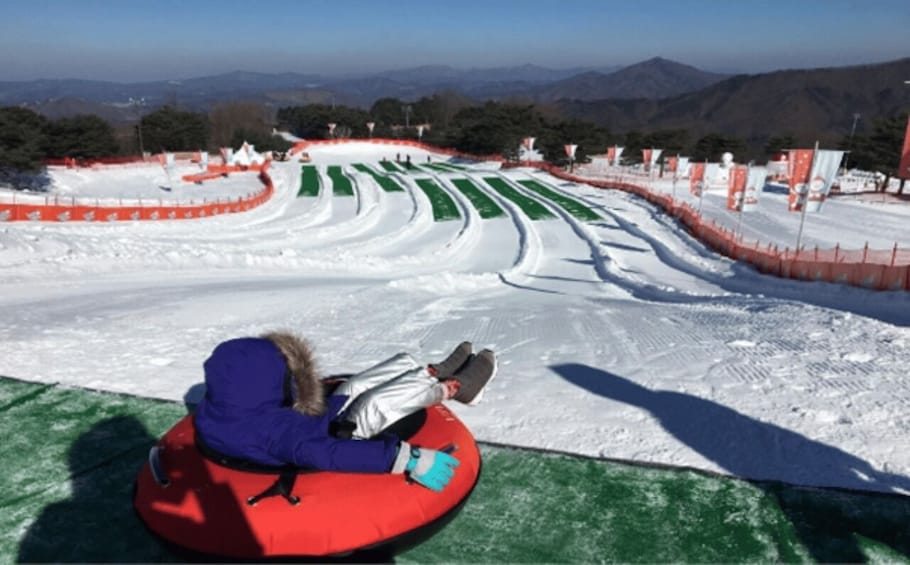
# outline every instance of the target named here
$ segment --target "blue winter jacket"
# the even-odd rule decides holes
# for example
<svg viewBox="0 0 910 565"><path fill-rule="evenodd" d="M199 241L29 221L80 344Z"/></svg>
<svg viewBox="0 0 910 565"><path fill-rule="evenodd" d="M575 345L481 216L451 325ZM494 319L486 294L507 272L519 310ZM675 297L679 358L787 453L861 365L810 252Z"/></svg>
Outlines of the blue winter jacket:
<svg viewBox="0 0 910 565"><path fill-rule="evenodd" d="M325 470L380 473L390 471L398 450L398 440L392 437L384 440L339 439L329 434L329 424L337 415L348 397L333 395L326 399L327 410L322 416L306 416L289 407L283 407L286 363L276 346L269 340L257 338L239 338L220 343L204 364L206 392L195 413L195 427L205 444L224 455L250 460L260 464L278 466L288 464Z"/></svg>

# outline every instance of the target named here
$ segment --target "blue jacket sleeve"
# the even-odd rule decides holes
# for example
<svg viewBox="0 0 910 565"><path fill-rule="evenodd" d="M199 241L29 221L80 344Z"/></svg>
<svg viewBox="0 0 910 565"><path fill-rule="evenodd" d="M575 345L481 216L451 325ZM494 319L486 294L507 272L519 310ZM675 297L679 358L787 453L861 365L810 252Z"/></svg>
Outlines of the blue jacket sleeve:
<svg viewBox="0 0 910 565"><path fill-rule="evenodd" d="M300 466L332 471L372 473L384 473L389 472L397 455L399 440L392 436L381 440L340 439L329 435L326 421L323 425L314 427L310 417L291 413L278 424L268 448L269 453L279 459Z"/></svg>

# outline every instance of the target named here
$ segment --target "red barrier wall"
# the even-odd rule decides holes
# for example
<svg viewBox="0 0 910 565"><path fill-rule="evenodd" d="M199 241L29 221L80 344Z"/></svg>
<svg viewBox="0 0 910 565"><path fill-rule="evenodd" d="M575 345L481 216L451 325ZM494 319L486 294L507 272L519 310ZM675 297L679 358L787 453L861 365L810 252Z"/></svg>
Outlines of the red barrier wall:
<svg viewBox="0 0 910 565"><path fill-rule="evenodd" d="M60 202L56 199L46 198L44 204L32 203L16 203L8 204L0 203L0 221L52 221L56 222L77 221L125 221L189 219L228 213L242 212L256 207L264 203L272 196L274 189L272 182L267 172L268 162L254 170L259 170L258 180L263 184L263 189L256 193L247 197L229 201L180 204L169 205L161 202L123 206L92 206L81 203L68 205Z"/></svg>
<svg viewBox="0 0 910 565"><path fill-rule="evenodd" d="M686 204L676 204L670 195L652 193L645 187L621 181L591 180L569 174L557 167L544 165L540 167L558 178L601 188L620 190L638 195L657 205L679 220L693 235L714 250L728 257L754 265L760 272L785 278L812 281L826 281L879 290L910 290L910 250L898 249L896 245L892 250L876 250L867 248L860 250L844 250L838 246L833 249L802 249L797 252L764 246L759 242L743 242L733 233L714 223L705 223L698 213Z"/></svg>

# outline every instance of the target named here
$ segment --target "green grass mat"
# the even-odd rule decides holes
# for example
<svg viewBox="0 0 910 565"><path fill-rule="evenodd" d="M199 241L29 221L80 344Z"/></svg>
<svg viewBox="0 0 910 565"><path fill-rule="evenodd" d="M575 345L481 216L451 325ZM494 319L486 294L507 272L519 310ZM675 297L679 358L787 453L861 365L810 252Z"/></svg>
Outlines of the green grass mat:
<svg viewBox="0 0 910 565"><path fill-rule="evenodd" d="M434 221L444 221L458 219L461 215L455 203L449 194L447 193L431 179L417 179L416 182L429 198L433 211Z"/></svg>
<svg viewBox="0 0 910 565"><path fill-rule="evenodd" d="M387 192L402 192L406 190L389 176L380 174L364 164L354 164L353 167L357 170L368 174L372 176L380 186L381 188Z"/></svg>
<svg viewBox="0 0 910 565"><path fill-rule="evenodd" d="M554 202L567 211L576 218L583 221L594 221L603 219L595 211L581 203L560 193L555 191L538 181L537 180L518 180L519 183L538 194Z"/></svg>
<svg viewBox="0 0 910 565"><path fill-rule="evenodd" d="M351 181L343 172L340 166L333 165L327 167L327 174L332 179L333 187L333 194L336 196L353 196L353 185Z"/></svg>
<svg viewBox="0 0 910 565"><path fill-rule="evenodd" d="M389 161L380 161L380 165L387 171L392 172L404 172L404 169L393 162Z"/></svg>
<svg viewBox="0 0 910 565"><path fill-rule="evenodd" d="M320 188L318 174L315 165L303 165L301 171L301 180L300 189L297 195L298 197L303 196L318 196Z"/></svg>
<svg viewBox="0 0 910 565"><path fill-rule="evenodd" d="M480 482L460 514L434 538L398 556L398 562L700 562L910 562L910 498L822 489L795 488L777 483L755 483L678 469L651 468L609 461L483 445L483 469ZM90 391L35 384L0 378L0 508L0 562L31 561L94 562L155 562L176 560L145 531L132 509L132 484L154 440L187 412L182 404Z"/></svg>
<svg viewBox="0 0 910 565"><path fill-rule="evenodd" d="M556 216L539 202L523 194L511 186L504 180L498 177L488 177L484 179L486 183L503 196L513 202L521 208L527 216L533 220L552 219Z"/></svg>
<svg viewBox="0 0 910 565"><path fill-rule="evenodd" d="M486 219L505 216L505 213L499 205L485 193L476 186L471 180L464 178L456 178L452 180L453 185L461 191L471 202L478 212L482 219Z"/></svg>

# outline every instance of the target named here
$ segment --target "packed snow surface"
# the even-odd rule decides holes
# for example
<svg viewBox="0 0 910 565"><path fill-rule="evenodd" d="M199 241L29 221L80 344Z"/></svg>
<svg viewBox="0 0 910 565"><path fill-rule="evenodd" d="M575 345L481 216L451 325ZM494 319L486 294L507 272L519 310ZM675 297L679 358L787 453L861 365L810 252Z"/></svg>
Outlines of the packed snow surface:
<svg viewBox="0 0 910 565"><path fill-rule="evenodd" d="M910 296L905 292L877 292L840 285L783 280L763 275L709 251L654 207L631 195L565 182L530 169L500 171L495 163L477 163L460 172L420 171L391 175L406 191L385 193L371 176L350 166L360 162L381 173L380 159L445 162L447 157L409 148L354 144L309 148L323 187L318 197L299 197L300 163L275 163L270 170L277 189L272 200L250 212L184 221L100 223L11 223L0 225L0 375L176 400L201 398L202 363L219 341L283 328L298 332L314 344L324 375L356 371L401 350L433 362L465 338L499 353L500 371L479 407L451 406L480 440L629 460L687 466L744 477L910 493ZM906 211L856 202L845 213L825 211L811 220L821 226L830 216L837 224L807 230L806 237L857 248L875 235L880 247L910 242ZM53 171L60 194L91 198L163 192L160 170L127 167L85 172ZM745 219L748 233L770 241L795 239L795 223L785 214L785 196L762 199L761 213ZM174 183L170 193L233 197L259 188L255 173L196 185ZM581 221L517 181L533 179L594 209L600 220ZM414 181L431 177L455 200L461 219L434 222L430 200ZM545 205L556 218L534 220L485 182L492 176ZM484 219L451 180L468 178L506 212L503 217ZM338 163L355 185L355 196L335 196L325 167ZM720 206L710 194L705 213Z"/></svg>

